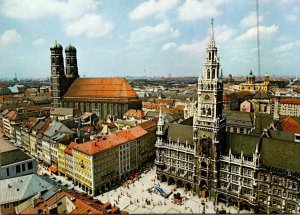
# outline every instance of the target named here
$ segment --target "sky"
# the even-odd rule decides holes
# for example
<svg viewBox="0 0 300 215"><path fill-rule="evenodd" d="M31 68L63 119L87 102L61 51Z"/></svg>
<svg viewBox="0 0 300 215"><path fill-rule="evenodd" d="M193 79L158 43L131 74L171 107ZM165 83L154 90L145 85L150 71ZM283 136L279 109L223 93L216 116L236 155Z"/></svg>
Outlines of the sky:
<svg viewBox="0 0 300 215"><path fill-rule="evenodd" d="M235 76L247 75L251 69L258 76L257 62L256 19L256 0L148 0L144 1L134 0L6 0L0 0L0 78L13 78L16 72L18 78L42 78L50 76L50 48L56 39L64 48L71 43L77 50L77 54L79 73L81 77L121 77L128 76L167 77L198 76L202 71L202 66L210 32L211 17L214 19L215 38L219 53L221 66L224 76L231 74ZM300 74L300 0L259 0L259 8L261 68L261 75L267 73L271 76L279 76Z"/></svg>

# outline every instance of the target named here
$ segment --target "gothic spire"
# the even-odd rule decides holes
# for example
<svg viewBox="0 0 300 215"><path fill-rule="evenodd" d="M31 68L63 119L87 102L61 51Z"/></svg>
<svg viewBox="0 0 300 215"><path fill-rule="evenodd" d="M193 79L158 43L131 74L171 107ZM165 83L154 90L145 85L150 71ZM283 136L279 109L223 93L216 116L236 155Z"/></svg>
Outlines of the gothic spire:
<svg viewBox="0 0 300 215"><path fill-rule="evenodd" d="M214 20L212 17L211 22L211 34L209 43L208 47L210 48L214 48L215 46L214 30L214 28L213 24Z"/></svg>
<svg viewBox="0 0 300 215"><path fill-rule="evenodd" d="M160 125L163 125L164 123L162 112L162 109L160 105L159 118L158 124Z"/></svg>

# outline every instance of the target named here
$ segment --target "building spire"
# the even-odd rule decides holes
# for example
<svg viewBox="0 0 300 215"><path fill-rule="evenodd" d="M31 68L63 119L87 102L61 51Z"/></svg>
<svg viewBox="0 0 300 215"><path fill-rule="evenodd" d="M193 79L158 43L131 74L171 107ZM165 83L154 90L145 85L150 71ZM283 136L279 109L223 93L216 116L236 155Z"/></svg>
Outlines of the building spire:
<svg viewBox="0 0 300 215"><path fill-rule="evenodd" d="M209 48L214 48L215 46L214 30L214 28L213 24L214 20L212 17L211 22L211 34L209 44Z"/></svg>

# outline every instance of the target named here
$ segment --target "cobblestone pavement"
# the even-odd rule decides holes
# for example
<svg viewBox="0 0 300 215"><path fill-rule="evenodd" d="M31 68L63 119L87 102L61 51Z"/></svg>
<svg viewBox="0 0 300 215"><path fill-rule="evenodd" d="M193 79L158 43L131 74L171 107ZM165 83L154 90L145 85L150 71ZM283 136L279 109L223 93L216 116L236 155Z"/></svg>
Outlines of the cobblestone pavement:
<svg viewBox="0 0 300 215"><path fill-rule="evenodd" d="M223 204L218 204L216 207L211 200L200 198L196 195L194 197L191 191L184 192L184 188L179 188L174 192L167 198L165 198L158 193L150 192L147 190L149 189L153 191L155 186L159 184L162 189L168 193L175 189L175 185L168 186L167 183L161 183L156 179L155 166L148 171L148 172L141 174L140 179L133 181L125 183L117 189L109 191L103 194L96 197L94 197L98 199L103 202L108 201L115 205L120 207L121 210L126 210L130 213L199 213L216 213L215 209L224 210L228 213L237 213L236 208L232 207L227 207ZM179 205L172 203L173 194L178 192L182 194L180 195L185 197L181 205Z"/></svg>

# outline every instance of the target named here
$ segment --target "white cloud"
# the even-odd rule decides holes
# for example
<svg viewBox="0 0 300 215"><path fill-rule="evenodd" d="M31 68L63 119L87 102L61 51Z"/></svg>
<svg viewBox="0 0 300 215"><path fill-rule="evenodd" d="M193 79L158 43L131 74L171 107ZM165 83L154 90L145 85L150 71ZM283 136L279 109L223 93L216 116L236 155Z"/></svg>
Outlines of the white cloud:
<svg viewBox="0 0 300 215"><path fill-rule="evenodd" d="M235 30L226 25L217 25L215 28L215 39L218 46L218 43L224 43L230 41L232 39L236 32Z"/></svg>
<svg viewBox="0 0 300 215"><path fill-rule="evenodd" d="M300 7L297 7L297 6L293 8L289 15L286 16L288 21L295 22L299 21L300 17Z"/></svg>
<svg viewBox="0 0 300 215"><path fill-rule="evenodd" d="M0 11L6 16L11 18L24 19L36 19L51 16L57 17L63 19L69 19L76 18L88 12L94 11L96 9L97 3L95 0L67 0L63 1L59 0L21 0L23 1L15 0L3 0L0 6Z"/></svg>
<svg viewBox="0 0 300 215"><path fill-rule="evenodd" d="M21 35L14 29L11 29L6 31L1 35L0 36L0 45L7 45L17 43L21 41L22 39Z"/></svg>
<svg viewBox="0 0 300 215"><path fill-rule="evenodd" d="M65 30L66 34L70 36L84 35L89 38L96 37L101 37L106 35L112 31L114 27L112 23L103 19L100 15L92 14L85 14L85 15L77 20L70 22L66 25Z"/></svg>
<svg viewBox="0 0 300 215"><path fill-rule="evenodd" d="M260 36L261 38L266 37L272 36L274 33L278 32L278 29L279 27L275 25L271 25L273 26L260 26L259 28ZM245 33L238 37L237 38L238 41L245 41L253 39L257 37L257 28L255 27L251 27L253 28L248 29Z"/></svg>
<svg viewBox="0 0 300 215"><path fill-rule="evenodd" d="M212 0L208 1L194 0L186 0L184 4L179 8L179 12L178 19L186 21L191 20L195 20L204 18L209 17L215 17L219 15L220 11L218 10L218 6L219 6L225 1L223 0Z"/></svg>
<svg viewBox="0 0 300 215"><path fill-rule="evenodd" d="M292 50L298 46L299 44L300 46L300 40L298 40L294 42L291 42L284 44L278 46L272 49L270 53L277 54L281 54L286 53Z"/></svg>
<svg viewBox="0 0 300 215"><path fill-rule="evenodd" d="M178 37L180 33L176 28L176 30L172 27L168 21L166 21L154 26L146 26L139 28L133 32L130 33L130 41L133 45L134 44L149 42L161 41L166 39Z"/></svg>
<svg viewBox="0 0 300 215"><path fill-rule="evenodd" d="M193 41L189 43L185 43L178 45L174 43L166 43L162 48L162 50L168 50L172 49L177 51L184 52L199 53L204 51L208 45L208 44L210 37L211 31L209 30L207 35L204 39L200 40ZM215 34L216 46L218 46L218 44L227 42L231 40L235 34L235 30L226 25L219 25L214 28Z"/></svg>
<svg viewBox="0 0 300 215"><path fill-rule="evenodd" d="M285 4L298 3L299 3L299 0L280 0L280 3Z"/></svg>
<svg viewBox="0 0 300 215"><path fill-rule="evenodd" d="M177 49L178 51L183 52L191 52L198 53L203 52L203 51L207 45L207 40L205 39L206 40L192 42L190 43L184 43L178 46Z"/></svg>
<svg viewBox="0 0 300 215"><path fill-rule="evenodd" d="M39 38L32 42L33 45L40 45L45 44L46 40L43 38Z"/></svg>
<svg viewBox="0 0 300 215"><path fill-rule="evenodd" d="M294 45L291 41L290 43L284 44L277 47L272 50L271 53L279 53L286 52L292 49Z"/></svg>
<svg viewBox="0 0 300 215"><path fill-rule="evenodd" d="M162 50L167 50L176 49L177 47L176 43L167 43L163 45Z"/></svg>
<svg viewBox="0 0 300 215"><path fill-rule="evenodd" d="M138 20L143 19L152 15L158 14L162 14L176 6L178 4L178 0L149 0L149 1L139 4L134 10L130 12L129 17L130 19L134 20Z"/></svg>
<svg viewBox="0 0 300 215"><path fill-rule="evenodd" d="M252 12L250 13L240 21L240 25L243 27L252 27L256 25L257 23L257 19L256 12ZM261 14L259 17L259 22L261 23L263 20L264 18Z"/></svg>

